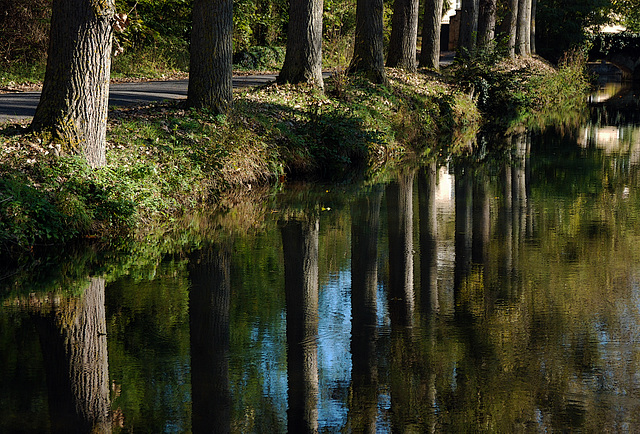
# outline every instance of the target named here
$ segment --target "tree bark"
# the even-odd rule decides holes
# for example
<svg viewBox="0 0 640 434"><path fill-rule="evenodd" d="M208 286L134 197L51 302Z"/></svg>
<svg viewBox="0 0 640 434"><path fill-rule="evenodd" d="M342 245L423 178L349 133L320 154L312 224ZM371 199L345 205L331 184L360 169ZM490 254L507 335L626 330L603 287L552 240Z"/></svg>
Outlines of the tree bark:
<svg viewBox="0 0 640 434"><path fill-rule="evenodd" d="M373 83L386 83L386 74L384 68L383 41L383 0L357 0L356 13L356 25L353 57L348 68L347 73L351 74L356 73L362 73Z"/></svg>
<svg viewBox="0 0 640 434"><path fill-rule="evenodd" d="M51 28L46 71L40 100L31 125L34 131L49 131L65 145L65 152L82 155L91 167L99 167L105 164L106 138L112 37L112 24L115 7L113 0L105 0L100 2L85 0L54 0L52 6Z"/></svg>
<svg viewBox="0 0 640 434"><path fill-rule="evenodd" d="M506 15L500 27L500 32L507 37L508 56L513 59L515 56L515 51L517 35L518 11L519 0L505 0Z"/></svg>
<svg viewBox="0 0 640 434"><path fill-rule="evenodd" d="M312 218L308 221L289 221L280 223L283 245L283 252L285 268L285 284L287 319L286 333L287 337L288 391L288 431L292 433L316 433L318 429L318 374L317 345L318 323L318 272L319 222L317 218Z"/></svg>
<svg viewBox="0 0 640 434"><path fill-rule="evenodd" d="M443 0L425 0L425 6L423 18L422 41L420 57L420 66L439 70L440 46L440 40L443 4Z"/></svg>
<svg viewBox="0 0 640 434"><path fill-rule="evenodd" d="M387 67L398 67L410 72L415 72L417 69L417 41L418 19L419 4L418 0L395 0L392 21L392 26L387 61Z"/></svg>
<svg viewBox="0 0 640 434"><path fill-rule="evenodd" d="M233 0L194 0L192 13L193 19L191 36L190 63L187 103L189 107L209 109L214 113L226 113L232 102L232 60Z"/></svg>
<svg viewBox="0 0 640 434"><path fill-rule="evenodd" d="M323 89L322 66L322 22L323 0L290 0L289 19L286 53L284 63L278 78L279 83L308 83Z"/></svg>
<svg viewBox="0 0 640 434"><path fill-rule="evenodd" d="M532 5L531 0L519 0L518 9L518 14L516 38L516 45L515 49L517 54L521 56L530 56L531 53L530 48L530 33L531 29L530 25L531 19L531 7Z"/></svg>
<svg viewBox="0 0 640 434"><path fill-rule="evenodd" d="M479 14L479 0L463 0L462 2L459 47L462 56L467 57L473 57L474 55L477 43L478 18Z"/></svg>
<svg viewBox="0 0 640 434"><path fill-rule="evenodd" d="M478 34L478 39L477 43L479 48L488 48L494 39L495 37L495 31L497 11L497 0L480 0L479 5Z"/></svg>
<svg viewBox="0 0 640 434"><path fill-rule="evenodd" d="M535 28L537 5L537 0L531 0L531 6L530 29L530 54L536 54L536 41Z"/></svg>

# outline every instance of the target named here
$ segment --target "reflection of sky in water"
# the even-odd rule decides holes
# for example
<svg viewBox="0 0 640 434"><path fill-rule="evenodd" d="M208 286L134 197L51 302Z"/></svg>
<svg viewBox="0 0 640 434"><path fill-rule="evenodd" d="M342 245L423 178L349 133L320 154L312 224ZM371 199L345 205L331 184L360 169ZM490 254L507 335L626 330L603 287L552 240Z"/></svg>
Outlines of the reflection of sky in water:
<svg viewBox="0 0 640 434"><path fill-rule="evenodd" d="M263 380L262 395L268 398L275 412L281 416L283 422L286 426L287 394L288 388L286 358L279 358L279 355L284 354L286 345L286 321L285 314L283 311L281 319L273 330L261 330L256 326L252 333L252 340L259 345L256 352L259 358L259 370Z"/></svg>
<svg viewBox="0 0 640 434"><path fill-rule="evenodd" d="M345 270L331 277L325 286L321 287L319 291L318 368L319 385L318 416L320 427L340 427L345 425L347 421L347 398L348 390L351 379L351 357L350 350L351 328L351 275L350 270Z"/></svg>

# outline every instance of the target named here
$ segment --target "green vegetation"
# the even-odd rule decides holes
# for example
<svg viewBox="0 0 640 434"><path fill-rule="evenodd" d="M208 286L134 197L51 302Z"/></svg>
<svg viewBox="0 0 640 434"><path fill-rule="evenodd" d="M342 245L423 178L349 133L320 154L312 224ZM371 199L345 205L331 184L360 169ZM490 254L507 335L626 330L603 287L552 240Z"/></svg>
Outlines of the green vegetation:
<svg viewBox="0 0 640 434"><path fill-rule="evenodd" d="M19 126L6 126L2 133L4 143L0 166L0 239L5 248L29 248L36 244L62 243L81 237L123 235L161 221L166 222L187 211L216 202L221 192L233 187L247 189L281 177L317 177L342 176L359 166L362 171L390 166L409 150L421 152L425 138L477 125L479 119L469 98L440 84L430 82L426 76L398 76L388 87L372 86L365 81L337 75L327 83L327 97L309 88L274 85L238 94L233 110L226 116L214 116L204 111L186 111L178 102L116 111L110 117L106 168L92 171L78 157L59 155L59 146L45 138L31 134Z"/></svg>
<svg viewBox="0 0 640 434"><path fill-rule="evenodd" d="M1 131L4 143L0 164L0 241L5 251L19 251L41 245L65 243L85 236L105 240L145 232L153 226L170 227L177 216L217 203L232 191L245 190L291 178L342 178L350 176L372 176L391 168L408 155L429 156L444 149L461 152L471 147L482 116L503 128L540 121L551 113L579 108L584 103L583 94L587 87L581 57L575 54L557 70L532 59L523 64L496 62L491 68L461 63L439 78L425 73L411 74L389 69L389 86L372 85L364 79L337 73L327 80L325 95L305 86L271 86L238 92L231 113L215 116L205 111L185 110L179 102L116 110L110 114L106 168L92 171L79 157L59 155L59 146L45 137L33 135L19 125L7 126ZM458 81L458 87L446 84L446 80Z"/></svg>

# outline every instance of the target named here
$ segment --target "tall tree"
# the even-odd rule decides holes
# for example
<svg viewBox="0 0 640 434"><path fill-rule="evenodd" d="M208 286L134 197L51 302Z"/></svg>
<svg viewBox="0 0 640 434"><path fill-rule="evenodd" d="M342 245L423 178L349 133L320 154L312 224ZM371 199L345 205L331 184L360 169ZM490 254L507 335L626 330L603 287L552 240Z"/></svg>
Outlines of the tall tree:
<svg viewBox="0 0 640 434"><path fill-rule="evenodd" d="M510 58L515 58L515 49L516 43L518 10L519 0L502 0L506 13L499 28L499 32L507 38L508 54Z"/></svg>
<svg viewBox="0 0 640 434"><path fill-rule="evenodd" d="M497 13L497 0L480 0L479 5L478 32L478 38L477 43L479 48L487 48L494 39Z"/></svg>
<svg viewBox="0 0 640 434"><path fill-rule="evenodd" d="M356 13L356 25L353 57L347 72L351 74L360 72L366 75L371 82L378 83L382 83L386 82L386 74L384 68L383 43L383 0L357 0Z"/></svg>
<svg viewBox="0 0 640 434"><path fill-rule="evenodd" d="M387 66L392 67L398 67L413 73L417 69L416 48L417 41L418 19L419 4L418 0L395 0L392 21L392 26L387 59Z"/></svg>
<svg viewBox="0 0 640 434"><path fill-rule="evenodd" d="M323 89L322 66L322 22L323 0L290 0L289 20L286 51L284 63L277 82L284 83L300 83L307 82Z"/></svg>
<svg viewBox="0 0 640 434"><path fill-rule="evenodd" d="M65 151L83 156L92 168L105 165L106 135L112 37L112 24L115 8L113 0L96 1L84 0L54 0L52 4L51 28L46 71L40 101L30 127L36 131L49 131L65 144Z"/></svg>
<svg viewBox="0 0 640 434"><path fill-rule="evenodd" d="M536 24L537 0L531 0L532 2L531 8L530 29L530 50L531 54L536 54L536 28L535 30Z"/></svg>
<svg viewBox="0 0 640 434"><path fill-rule="evenodd" d="M516 54L523 56L530 56L531 52L530 43L530 35L531 29L530 25L531 21L531 12L532 0L519 0L517 20L516 47Z"/></svg>
<svg viewBox="0 0 640 434"><path fill-rule="evenodd" d="M440 40L442 16L442 12L444 0L425 0L422 35L422 43L420 57L420 66L439 70L440 45Z"/></svg>
<svg viewBox="0 0 640 434"><path fill-rule="evenodd" d="M476 49L479 9L479 0L463 0L461 8L461 18L459 42L459 47L463 56L472 56Z"/></svg>
<svg viewBox="0 0 640 434"><path fill-rule="evenodd" d="M232 43L233 21L233 0L194 0L192 13L193 21L191 36L189 81L187 103L190 107L201 108L206 108L216 113L225 113L232 102Z"/></svg>

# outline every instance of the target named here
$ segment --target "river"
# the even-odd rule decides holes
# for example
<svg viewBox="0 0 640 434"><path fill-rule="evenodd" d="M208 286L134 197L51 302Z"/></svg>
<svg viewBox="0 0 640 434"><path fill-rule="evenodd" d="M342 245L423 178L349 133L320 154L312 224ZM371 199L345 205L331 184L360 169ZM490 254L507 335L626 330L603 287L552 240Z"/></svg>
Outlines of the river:
<svg viewBox="0 0 640 434"><path fill-rule="evenodd" d="M161 243L111 255L88 249L63 262L43 260L27 272L3 278L0 298L0 432L242 432L630 432L640 432L640 110L637 90L606 87L591 97L591 113L578 126L517 133L500 143L498 155L477 154L412 165L380 181L351 185L294 185L266 195L263 201L243 206L259 208L262 218L243 223L242 206L208 222L210 231L177 250ZM143 249L158 250L155 261L137 261Z"/></svg>

